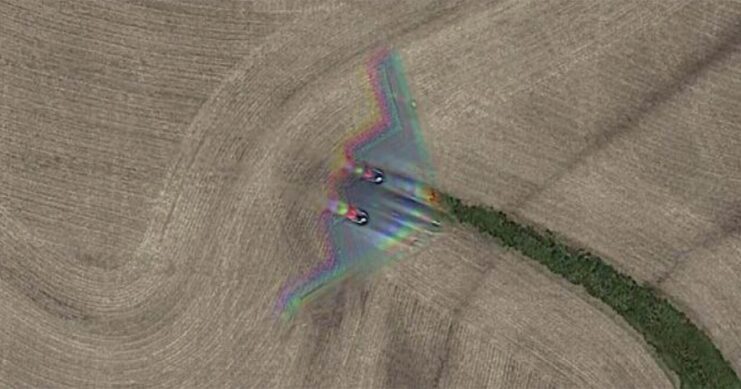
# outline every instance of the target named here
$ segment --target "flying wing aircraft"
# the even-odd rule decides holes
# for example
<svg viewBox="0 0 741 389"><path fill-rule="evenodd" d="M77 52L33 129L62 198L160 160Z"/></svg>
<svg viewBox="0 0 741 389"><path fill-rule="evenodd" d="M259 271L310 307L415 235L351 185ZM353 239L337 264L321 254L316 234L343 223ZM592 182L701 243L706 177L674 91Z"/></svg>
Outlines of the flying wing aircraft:
<svg viewBox="0 0 741 389"><path fill-rule="evenodd" d="M325 261L303 277L289 283L283 288L276 307L281 314L291 317L300 306L330 286L350 276L367 273L419 247L440 231L443 212L438 195L434 188L434 170L421 136L415 103L410 94L398 53L384 48L375 53L367 63L367 73L378 118L345 143L342 166L329 177L328 205L320 217L321 235L325 240Z"/></svg>

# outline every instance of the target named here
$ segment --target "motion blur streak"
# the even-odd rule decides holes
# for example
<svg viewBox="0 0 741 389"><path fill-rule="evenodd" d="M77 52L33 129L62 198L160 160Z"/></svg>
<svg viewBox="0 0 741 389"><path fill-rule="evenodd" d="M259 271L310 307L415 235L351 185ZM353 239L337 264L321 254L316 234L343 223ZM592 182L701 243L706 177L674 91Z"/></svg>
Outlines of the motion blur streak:
<svg viewBox="0 0 741 389"><path fill-rule="evenodd" d="M329 177L327 190L328 206L320 215L320 236L325 242L325 261L304 276L287 283L281 291L276 306L276 312L285 318L293 317L299 308L323 291L349 277L366 274L420 246L440 230L440 221L443 212L434 188L434 170L422 139L414 101L408 88L399 54L386 48L375 51L366 64L369 104L372 108L371 116L346 142ZM348 216L355 214L355 210L362 210L368 213L368 222L363 225L353 223ZM368 179L368 169L376 169L383 174L382 183L376 183Z"/></svg>

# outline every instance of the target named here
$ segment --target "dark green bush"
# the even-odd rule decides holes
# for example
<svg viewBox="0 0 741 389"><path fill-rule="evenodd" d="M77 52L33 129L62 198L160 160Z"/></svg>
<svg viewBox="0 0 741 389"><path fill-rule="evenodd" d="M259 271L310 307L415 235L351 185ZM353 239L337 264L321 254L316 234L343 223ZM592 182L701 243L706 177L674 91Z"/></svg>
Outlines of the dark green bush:
<svg viewBox="0 0 741 389"><path fill-rule="evenodd" d="M741 381L706 334L699 329L681 312L649 286L640 285L627 275L621 274L598 257L577 248L569 247L549 231L541 234L532 227L514 222L505 213L486 207L465 205L458 199L445 195L444 199L452 216L460 222L469 224L492 236L502 245L515 249L546 266L550 270L575 284L583 286L589 294L601 300L619 314L646 339L666 365L680 376L682 388L741 388Z"/></svg>

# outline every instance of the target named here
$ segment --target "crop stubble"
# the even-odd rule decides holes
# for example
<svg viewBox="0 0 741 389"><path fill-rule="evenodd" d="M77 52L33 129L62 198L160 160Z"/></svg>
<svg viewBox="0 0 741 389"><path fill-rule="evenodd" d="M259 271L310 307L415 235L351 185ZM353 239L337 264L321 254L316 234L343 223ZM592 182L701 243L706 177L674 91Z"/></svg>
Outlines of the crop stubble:
<svg viewBox="0 0 741 389"><path fill-rule="evenodd" d="M339 3L284 2L285 9L234 2L216 6L209 3L130 2L125 5L90 1L53 4L16 1L1 5L2 59L0 232L3 247L0 289L0 380L3 385L104 386L188 386L249 384L257 387L317 384L322 386L483 385L497 387L608 386L620 377L635 385L669 386L669 380L652 359L640 339L577 290L462 230L454 230L423 252L373 278L326 297L289 327L278 325L271 315L272 302L283 279L307 269L321 259L312 227L328 165L326 159L357 119L353 111L360 98L356 68L381 36L401 49L444 189L495 205L515 204L518 198L533 197L516 209L544 224L561 217L536 204L549 196L547 183L584 145L599 118L555 113L564 108L537 96L568 91L582 102L593 96L564 81L569 69L590 68L633 35L655 30L670 11L682 15L698 7L620 5L593 8L590 2L563 2L548 8L536 2L456 3L387 1L360 7ZM610 108L629 107L640 88ZM613 253L597 241L598 250Z"/></svg>

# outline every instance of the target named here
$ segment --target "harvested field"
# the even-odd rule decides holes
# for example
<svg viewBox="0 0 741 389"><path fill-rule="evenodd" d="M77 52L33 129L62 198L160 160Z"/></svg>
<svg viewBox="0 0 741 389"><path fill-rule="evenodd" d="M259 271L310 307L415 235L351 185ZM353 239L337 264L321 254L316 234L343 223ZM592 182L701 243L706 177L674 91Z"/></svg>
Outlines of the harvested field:
<svg viewBox="0 0 741 389"><path fill-rule="evenodd" d="M439 53L422 53L413 81L431 110L426 118L445 189L475 203L494 205L540 225L562 233L577 244L600 254L621 271L659 287L678 302L700 327L706 328L737 371L741 370L734 334L741 298L737 291L737 276L726 268L738 262L738 252L726 248L739 237L738 200L741 189L741 122L738 109L741 96L741 5L737 2L688 2L655 2L655 9L643 4L614 10L620 17L601 19L579 18L572 31L547 35L532 45L516 45L522 41L506 34L515 30L504 23L489 25L493 17L482 16L457 34L477 38L442 54L455 30L427 38L430 46L441 48ZM435 68L463 69L464 77L434 75ZM685 280L665 287L663 283L677 272ZM488 55L468 55L480 41ZM569 48L563 36L577 36L584 35ZM707 253L706 249L728 256L711 255L700 260L695 252ZM467 133L475 142L455 137L454 133ZM701 279L715 286L709 289L700 285ZM483 79L497 79L497 83L479 82ZM722 303L724 309L710 309ZM506 51L510 56L494 55Z"/></svg>
<svg viewBox="0 0 741 389"><path fill-rule="evenodd" d="M740 7L737 2L633 1L598 6L589 1L414 2L224 1L45 2L16 0L0 3L0 378L4 387L672 387L672 376L658 364L641 338L605 306L540 267L458 227L413 257L363 282L350 284L323 298L289 325L275 321L271 309L282 282L321 261L314 226L331 154L364 115L358 69L372 47L387 42L400 49L443 189L467 199L506 208L597 250L631 275L661 285L711 336L739 370L737 278L721 269L734 266L738 185L741 181L738 130Z"/></svg>
<svg viewBox="0 0 741 389"><path fill-rule="evenodd" d="M726 239L707 247L700 247L691 253L686 254L683 259L687 263L671 274L661 285L661 289L681 303L681 307L690 314L694 323L701 323L736 371L741 371L741 305L738 301L738 296L741 296L741 283L737 282L741 274L741 239L736 237Z"/></svg>
<svg viewBox="0 0 741 389"><path fill-rule="evenodd" d="M474 227L477 231L490 237L505 247L513 249L545 267L554 274L562 277L604 303L620 316L646 340L661 361L678 376L682 388L708 387L713 388L741 388L741 382L731 366L707 335L669 301L653 286L640 284L630 277L616 270L602 259L583 249L570 245L551 231L539 231L535 228L514 221L505 213L486 207L468 205L450 196L446 196L446 203L451 213L458 221Z"/></svg>

